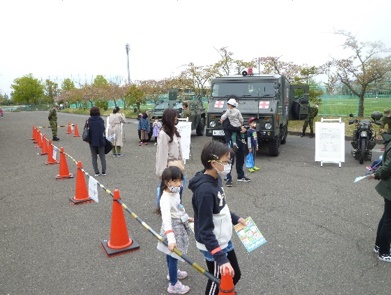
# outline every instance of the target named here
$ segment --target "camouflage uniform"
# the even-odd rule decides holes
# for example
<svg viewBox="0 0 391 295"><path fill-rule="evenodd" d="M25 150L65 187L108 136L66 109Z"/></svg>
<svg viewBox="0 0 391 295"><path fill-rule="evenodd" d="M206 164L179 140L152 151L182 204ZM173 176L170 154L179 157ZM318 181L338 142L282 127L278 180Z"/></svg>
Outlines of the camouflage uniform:
<svg viewBox="0 0 391 295"><path fill-rule="evenodd" d="M49 119L50 126L52 130L53 141L54 140L58 140L57 133L57 116L56 109L54 106L49 112L48 121Z"/></svg>
<svg viewBox="0 0 391 295"><path fill-rule="evenodd" d="M386 108L385 110L384 108L384 116L381 121L380 129L384 129L386 124L388 127L388 129L383 132L391 133L391 110L390 108Z"/></svg>
<svg viewBox="0 0 391 295"><path fill-rule="evenodd" d="M313 121L316 116L317 116L318 112L318 107L317 105L313 107L311 107L309 108L309 112L307 117L304 122L303 126L302 133L301 137L304 137L307 126L309 125L310 129L310 137L311 139L314 135L313 128Z"/></svg>

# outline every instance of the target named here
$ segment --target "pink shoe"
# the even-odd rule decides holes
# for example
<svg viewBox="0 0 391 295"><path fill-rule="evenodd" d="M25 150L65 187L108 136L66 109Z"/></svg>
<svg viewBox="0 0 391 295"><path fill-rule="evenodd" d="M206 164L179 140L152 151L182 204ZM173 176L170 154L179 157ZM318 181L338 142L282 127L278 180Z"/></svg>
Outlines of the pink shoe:
<svg viewBox="0 0 391 295"><path fill-rule="evenodd" d="M147 141L146 143L145 141L144 145L148 145Z"/></svg>
<svg viewBox="0 0 391 295"><path fill-rule="evenodd" d="M141 146L142 144L141 140L138 145Z"/></svg>

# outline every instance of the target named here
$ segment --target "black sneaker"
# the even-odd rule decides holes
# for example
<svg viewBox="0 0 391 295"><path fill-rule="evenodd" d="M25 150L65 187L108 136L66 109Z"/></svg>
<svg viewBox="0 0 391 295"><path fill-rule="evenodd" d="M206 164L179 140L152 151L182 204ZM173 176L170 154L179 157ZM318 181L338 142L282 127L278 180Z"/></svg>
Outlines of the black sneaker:
<svg viewBox="0 0 391 295"><path fill-rule="evenodd" d="M98 172L94 174L96 175L94 176L100 176L100 173Z"/></svg>
<svg viewBox="0 0 391 295"><path fill-rule="evenodd" d="M373 252L377 254L379 253L379 246L375 245L373 249Z"/></svg>
<svg viewBox="0 0 391 295"><path fill-rule="evenodd" d="M242 177L244 178L238 178L237 181L242 182L246 182L246 183L251 181L252 180L246 177Z"/></svg>
<svg viewBox="0 0 391 295"><path fill-rule="evenodd" d="M102 172L101 176L102 174L102 176L106 176L106 172Z"/></svg>
<svg viewBox="0 0 391 295"><path fill-rule="evenodd" d="M226 183L227 188L228 187L232 187L233 185L231 180L227 180Z"/></svg>
<svg viewBox="0 0 391 295"><path fill-rule="evenodd" d="M391 254L381 254L383 255L379 255L378 258L383 261L386 262L391 262Z"/></svg>
<svg viewBox="0 0 391 295"><path fill-rule="evenodd" d="M58 141L61 140L57 137L53 137L52 141L53 140L54 141Z"/></svg>

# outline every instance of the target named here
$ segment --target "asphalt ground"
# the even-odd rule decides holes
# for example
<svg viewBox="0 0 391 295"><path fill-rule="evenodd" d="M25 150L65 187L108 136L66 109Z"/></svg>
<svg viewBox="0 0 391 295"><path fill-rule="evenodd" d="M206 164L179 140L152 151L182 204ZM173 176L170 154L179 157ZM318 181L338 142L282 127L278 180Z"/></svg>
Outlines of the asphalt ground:
<svg viewBox="0 0 391 295"><path fill-rule="evenodd" d="M350 156L350 143L346 141L346 160L340 169L337 164L321 164L314 161L315 148L313 139L289 135L278 157L270 157L262 151L255 160L261 171L246 175L253 180L249 183L237 183L234 173L234 187L225 188L231 210L243 217L252 216L268 242L248 254L234 233L233 240L242 272L242 278L236 288L240 295L261 294L390 294L391 265L378 260L372 251L378 221L382 213L383 200L374 190L377 180L364 180L354 184L355 177L363 174L368 161L361 165ZM128 231L134 241L140 245L140 250L108 258L101 246L101 241L109 239L112 214L112 197L99 188L99 203L71 205L69 199L75 195L75 179L55 180L60 165L44 165L48 156L41 156L31 139L33 126L48 126L47 112L8 112L0 122L0 266L0 294L139 294L144 295L167 294L166 267L164 255L156 249L156 239L128 213L124 211ZM139 147L135 120L125 125L124 157L120 158L107 157L107 176L96 178L109 190L119 189L122 201L155 231L159 232L161 223L159 216L153 213L157 180L154 169L156 147L152 144ZM66 134L66 128L60 128L58 134L61 140L55 144L78 161L82 161L85 171L93 173L88 145L79 138ZM202 167L199 159L202 146L211 138L192 135L192 158L187 162L186 173L189 178ZM186 263L180 263L180 268L189 272L189 277L183 281L191 287L189 294L203 294L207 279ZM65 125L69 122L77 124L81 133L86 116L58 113L58 125ZM192 236L188 256L204 267L203 257L197 250ZM184 204L188 212L192 212L190 191L185 189ZM67 162L70 172L76 173L76 164L68 157ZM381 146L376 145L373 160L379 156ZM42 132L50 137L50 129L43 127Z"/></svg>

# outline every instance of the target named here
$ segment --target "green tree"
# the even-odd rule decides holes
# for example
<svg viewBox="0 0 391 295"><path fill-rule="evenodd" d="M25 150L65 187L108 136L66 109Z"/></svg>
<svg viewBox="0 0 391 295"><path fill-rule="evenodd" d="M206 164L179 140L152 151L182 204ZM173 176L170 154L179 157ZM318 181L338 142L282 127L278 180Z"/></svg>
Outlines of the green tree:
<svg viewBox="0 0 391 295"><path fill-rule="evenodd" d="M359 42L353 34L342 30L335 33L346 38L342 46L349 51L351 55L344 59L333 59L329 64L333 65L335 69L334 73L335 77L349 89L351 93L358 97L359 101L358 116L363 118L364 112L364 96L369 86L374 83L380 83L384 81L387 76L391 71L391 55L384 56L391 51L388 47L387 49L382 42Z"/></svg>
<svg viewBox="0 0 391 295"><path fill-rule="evenodd" d="M126 105L131 106L136 106L138 112L140 112L140 105L145 103L146 101L143 91L136 85L135 84L131 84L129 88L127 90L125 96L125 101Z"/></svg>
<svg viewBox="0 0 391 295"><path fill-rule="evenodd" d="M14 90L11 95L15 103L24 104L39 104L43 98L44 92L44 87L38 79L34 78L32 74L29 74L19 78L14 79L14 84L11 84L11 88Z"/></svg>
<svg viewBox="0 0 391 295"><path fill-rule="evenodd" d="M63 82L61 86L61 89L64 91L68 91L72 90L76 88L74 83L70 78L66 78Z"/></svg>
<svg viewBox="0 0 391 295"><path fill-rule="evenodd" d="M10 104L10 100L7 94L1 94L0 92L0 105L8 105Z"/></svg>
<svg viewBox="0 0 391 295"><path fill-rule="evenodd" d="M94 80L93 85L98 86L108 86L109 84L105 77L103 75L97 75Z"/></svg>
<svg viewBox="0 0 391 295"><path fill-rule="evenodd" d="M52 104L54 103L55 99L58 95L59 93L58 84L48 79L45 81L44 90L44 96L45 102Z"/></svg>

